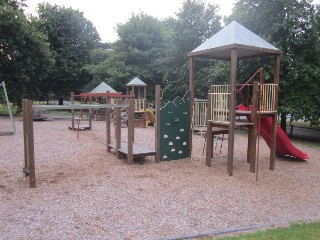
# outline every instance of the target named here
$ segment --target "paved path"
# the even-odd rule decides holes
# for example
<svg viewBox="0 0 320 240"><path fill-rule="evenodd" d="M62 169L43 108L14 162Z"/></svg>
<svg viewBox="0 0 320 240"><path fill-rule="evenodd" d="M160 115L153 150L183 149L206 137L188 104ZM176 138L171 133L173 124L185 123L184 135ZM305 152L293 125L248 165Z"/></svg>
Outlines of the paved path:
<svg viewBox="0 0 320 240"><path fill-rule="evenodd" d="M294 137L304 138L316 140L320 140L320 129L307 128L297 127L293 127L292 132L291 134L291 127L289 126L287 126L287 133L291 138L291 136Z"/></svg>

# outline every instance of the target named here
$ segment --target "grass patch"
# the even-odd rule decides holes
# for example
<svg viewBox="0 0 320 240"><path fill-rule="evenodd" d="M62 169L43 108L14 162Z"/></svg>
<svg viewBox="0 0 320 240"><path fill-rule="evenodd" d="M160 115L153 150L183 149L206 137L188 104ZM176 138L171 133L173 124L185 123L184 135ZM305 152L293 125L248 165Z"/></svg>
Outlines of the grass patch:
<svg viewBox="0 0 320 240"><path fill-rule="evenodd" d="M0 104L0 115L9 115L9 111L8 110L7 105ZM13 115L15 115L15 114L17 110L16 106L15 108L12 108L11 110Z"/></svg>
<svg viewBox="0 0 320 240"><path fill-rule="evenodd" d="M320 129L320 125L313 125L311 126L310 122L296 121L292 121L291 124L292 125L296 127L308 128L319 129ZM287 122L287 126L290 126L290 122Z"/></svg>
<svg viewBox="0 0 320 240"><path fill-rule="evenodd" d="M203 240L219 239L220 240L258 240L256 239L263 240L316 240L320 239L320 222L315 222L311 223L301 223L293 224L289 227L285 228L280 228L272 229L264 231L261 231L254 233L231 237L213 238L203 238Z"/></svg>
<svg viewBox="0 0 320 240"><path fill-rule="evenodd" d="M310 147L317 149L320 149L320 142L315 140L304 139L300 138L290 138L291 142L294 144L299 144Z"/></svg>

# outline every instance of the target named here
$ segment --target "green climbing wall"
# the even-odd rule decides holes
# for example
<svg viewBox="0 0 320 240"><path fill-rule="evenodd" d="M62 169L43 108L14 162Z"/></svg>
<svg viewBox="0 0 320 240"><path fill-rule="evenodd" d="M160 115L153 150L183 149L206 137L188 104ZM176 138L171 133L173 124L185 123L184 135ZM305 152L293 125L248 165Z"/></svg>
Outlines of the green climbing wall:
<svg viewBox="0 0 320 240"><path fill-rule="evenodd" d="M189 157L189 143L190 119L189 91L187 91L183 98L177 96L172 102L170 101L163 107L161 108L160 113L160 160L165 161L181 159Z"/></svg>

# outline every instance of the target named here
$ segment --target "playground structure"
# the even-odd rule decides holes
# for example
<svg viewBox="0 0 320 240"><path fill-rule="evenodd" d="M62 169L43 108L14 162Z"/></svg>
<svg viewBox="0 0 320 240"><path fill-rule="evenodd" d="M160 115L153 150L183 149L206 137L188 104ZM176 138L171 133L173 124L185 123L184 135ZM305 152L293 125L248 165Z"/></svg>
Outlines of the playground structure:
<svg viewBox="0 0 320 240"><path fill-rule="evenodd" d="M70 129L73 130L91 130L92 128L92 119L94 118L99 121L104 120L106 120L106 112L105 108L101 107L102 108L89 109L91 108L87 108L84 110L89 112L87 113L88 117L88 126L82 125L81 124L81 123L83 119L83 109L80 109L80 113L78 118L75 118L75 109L71 109L72 118L71 122L71 126ZM104 93L80 93L79 95L75 95L73 91L71 94L70 101L71 105L74 105L75 99L75 97L80 97L80 103L84 105L87 104L105 104L107 98L113 98L112 102L114 103L114 99L118 98L122 98L131 97L133 96L121 95L121 93L115 92L112 93L108 91Z"/></svg>
<svg viewBox="0 0 320 240"><path fill-rule="evenodd" d="M279 82L280 56L282 52L238 23L233 21L219 32L188 54L189 58L189 67L190 73L189 78L190 100L190 109L194 104L194 87L195 65L195 57L224 60L230 61L230 86L212 86L208 94L208 100L207 141L208 146L212 146L213 127L228 128L228 149L227 172L231 177L233 173L234 137L234 131L236 127L245 126L249 127L248 138L248 159L250 162L250 171L255 172L255 164L256 134L257 122L255 121L257 114L257 95L253 96L254 102L252 111L246 112L236 112L236 98L237 68L238 60L253 58L272 56L274 57L274 76L273 83L277 86ZM278 89L276 86L275 98L273 102L274 111L269 111L268 114L272 119L271 147L270 150L270 170L273 170L275 166L275 158L277 103ZM236 122L236 114L241 115L250 114L253 122L249 123ZM212 147L207 147L206 158L206 165L211 166ZM252 92L256 94L257 90Z"/></svg>
<svg viewBox="0 0 320 240"><path fill-rule="evenodd" d="M117 107L121 108L129 106L125 104L116 105L118 104L82 104L60 105L33 105L33 100L22 99L23 115L23 124L24 146L24 164L23 171L25 175L29 177L29 183L30 187L36 187L35 169L34 144L33 118L33 111L41 110L39 111L54 110L68 110L95 109L104 108L108 109ZM108 119L110 122L110 118L106 118L108 122Z"/></svg>
<svg viewBox="0 0 320 240"><path fill-rule="evenodd" d="M191 155L192 151L193 126L206 128L206 165L211 167L213 137L217 134L228 134L228 148L227 171L229 175L233 176L234 131L236 127L248 127L248 139L247 160L250 164L250 172L255 172L258 166L256 149L258 128L264 130L270 150L270 170L274 170L275 165L277 130L278 91L280 62L280 51L236 22L232 22L218 33L188 54L190 71L189 80L189 90L183 98L178 97L173 101L160 108L160 86L156 85L155 144L155 149L149 149L134 142L134 128L141 125L135 123L135 110L145 110L146 98L141 99L141 91L138 90L138 104L136 104L134 97L135 86L133 86L130 95L121 95L113 96L109 92L99 96L87 94L82 95L85 102L91 102L93 97L105 97L105 104L76 104L72 102L70 106L47 106L43 105L33 106L31 100L23 100L23 113L25 156L25 165L24 172L29 175L30 187L35 187L33 132L32 120L32 110L59 109L98 109L105 108L107 152L114 148L118 158L122 154L126 155L128 164L132 164L134 158L155 155L155 162L173 160L185 158ZM212 59L222 59L230 61L230 84L209 86L208 101L195 101L194 97L195 57L204 57ZM236 77L238 60L260 57L270 57L274 58L273 83L264 83L263 70L259 69L254 75L260 74L260 79L251 83L253 76L244 85L237 85ZM127 142L122 142L121 135L121 112L124 108L128 108L128 137ZM237 110L236 94L246 88L251 92L250 101L247 96L247 108L239 106ZM112 109L115 109L115 143L111 143L111 119ZM245 116L250 121L244 122L236 121L237 116ZM216 45L217 39L225 39L229 41L223 45ZM124 96L130 96L126 103L120 98ZM282 147L277 151L283 154L286 148ZM297 155L299 151L291 150L291 152ZM250 45L252 42L259 45ZM111 103L113 98L116 104ZM263 123L268 124L264 128Z"/></svg>
<svg viewBox="0 0 320 240"><path fill-rule="evenodd" d="M126 92L127 94L132 93L134 96L134 117L135 127L146 127L150 121L151 120L149 116L151 111L147 111L147 107L146 90L147 85L140 79L138 77L134 77L130 82L126 84Z"/></svg>
<svg viewBox="0 0 320 240"><path fill-rule="evenodd" d="M70 110L93 109L106 108L106 143L108 153L114 148L118 158L120 158L121 154L126 155L128 164L132 164L134 158L138 158L155 155L155 162L174 160L188 157L189 149L189 132L190 128L189 119L189 92L183 98L178 97L173 101L167 103L164 107L160 109L160 86L156 85L156 109L155 144L155 148L151 149L134 142L134 130L135 126L134 111L134 101L133 97L128 99L127 103L123 103L123 99L119 98L116 99L116 104L111 104L112 97L106 97L106 104L83 104L59 105L33 105L33 101L24 99L22 103L23 107L24 150L24 166L23 171L29 178L30 187L36 187L35 173L33 123L32 116L33 111L42 110L40 111L51 110ZM121 133L121 113L124 108L128 108L128 137L127 141L122 142ZM111 121L112 109L115 109L115 143L111 143ZM160 116L162 120L160 122Z"/></svg>
<svg viewBox="0 0 320 240"><path fill-rule="evenodd" d="M11 127L12 127L12 131L6 132L0 132L0 135L14 135L16 132L16 130L12 114L11 107L7 93L6 88L4 80L1 84L0 82L0 87L4 88L3 89L4 94L8 112L10 117Z"/></svg>
<svg viewBox="0 0 320 240"><path fill-rule="evenodd" d="M247 29L238 23L234 21L188 54L189 60L189 78L190 100L190 109L194 108L195 57L197 57L220 60L225 60L230 62L230 84L224 85L212 85L208 93L207 120L207 132L206 139L207 143L206 158L206 165L211 167L212 147L212 140L214 135L225 129L228 133L228 148L227 171L231 177L233 174L234 134L235 127L248 127L248 141L247 160L250 164L250 171L255 173L257 160L256 148L257 136L257 130L260 126L261 119L268 118L269 126L268 133L269 137L270 157L270 162L269 169L274 170L275 166L277 127L278 91L281 51ZM237 69L238 61L253 58L260 58L263 57L273 57L274 61L274 70L272 83L264 83L262 70L257 71L260 75L260 80L253 83L252 92L252 102L247 102L248 106L251 105L250 110L236 110L236 94L241 89L237 89ZM251 121L245 122L236 121L237 116L245 116ZM249 84L248 82L243 86L239 88L243 88ZM192 140L192 132L190 132L190 137Z"/></svg>
<svg viewBox="0 0 320 240"><path fill-rule="evenodd" d="M157 84L155 94L156 110L155 119L156 117L155 134L155 149L146 148L145 146L142 146L134 141L134 130L135 126L134 111L134 100L129 98L128 123L128 138L127 142L122 142L121 133L121 109L116 107L116 125L115 138L116 142L112 144L111 139L110 123L107 119L107 142L108 152L114 149L119 159L121 155L126 155L128 164L132 164L134 158L150 156L155 155L155 162L158 163L162 161L166 161L187 158L189 154L189 132L190 128L189 119L189 93L187 92L183 98L177 96L174 101L170 101L160 108L160 86ZM110 109L107 109L108 114L110 114Z"/></svg>

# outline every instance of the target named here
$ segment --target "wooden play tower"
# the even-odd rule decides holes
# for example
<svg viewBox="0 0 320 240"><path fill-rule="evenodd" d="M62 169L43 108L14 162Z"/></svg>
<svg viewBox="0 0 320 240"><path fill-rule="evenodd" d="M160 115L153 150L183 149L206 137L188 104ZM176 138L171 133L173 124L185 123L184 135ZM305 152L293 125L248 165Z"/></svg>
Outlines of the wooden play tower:
<svg viewBox="0 0 320 240"><path fill-rule="evenodd" d="M270 165L269 169L273 170L275 166L276 144L276 135L278 100L278 92L280 61L281 51L238 23L233 21L205 42L188 54L189 60L189 79L190 101L190 110L194 105L195 58L206 58L216 60L224 60L230 62L230 83L225 85L213 85L209 88L207 116L207 143L206 162L207 166L211 166L212 148L212 137L218 130L225 129L228 133L228 148L227 171L231 177L233 174L234 142L234 131L236 127L243 126L248 127L248 154L247 158L250 163L250 171L254 173L256 157L255 154L256 144L257 116L262 117L272 117L272 122L270 156ZM264 57L273 57L274 63L273 81L269 84L263 84L263 81L255 82L253 86L253 96L252 107L250 111L236 110L236 104L237 82L237 71L238 61L241 60ZM236 122L236 116L246 116L252 120L249 122Z"/></svg>
<svg viewBox="0 0 320 240"><path fill-rule="evenodd" d="M126 84L126 90L127 94L132 93L134 96L134 112L135 126L138 127L146 127L146 99L146 92L147 84L145 84L142 80L137 77L134 77L130 82Z"/></svg>

